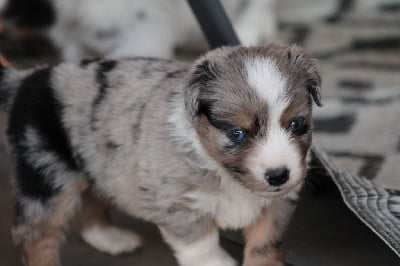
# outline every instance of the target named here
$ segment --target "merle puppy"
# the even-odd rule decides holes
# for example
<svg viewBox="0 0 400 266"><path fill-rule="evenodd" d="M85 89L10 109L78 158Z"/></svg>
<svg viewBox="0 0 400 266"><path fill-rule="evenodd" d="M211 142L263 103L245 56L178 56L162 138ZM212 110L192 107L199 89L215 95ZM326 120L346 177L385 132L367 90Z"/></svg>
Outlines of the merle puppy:
<svg viewBox="0 0 400 266"><path fill-rule="evenodd" d="M157 224L165 240L172 248L179 264L183 266L232 266L237 264L218 244L218 228L242 229L246 240L244 266L283 265L282 236L295 205L307 168L307 161L312 138L312 99L320 106L320 76L313 60L295 46L270 45L263 47L226 47L209 52L191 66L180 62L143 58L136 58L117 61L107 59L26 70L1 69L0 104L9 114L7 135L11 153L15 161L15 175L13 179L15 206L14 240L22 252L24 263L30 266L60 266L58 250L59 241L69 221L80 207L84 206L82 233L84 239L96 248L114 254L131 251L141 245L141 238L133 233L113 226L105 215L105 206L95 198L99 196L109 204L131 215Z"/></svg>

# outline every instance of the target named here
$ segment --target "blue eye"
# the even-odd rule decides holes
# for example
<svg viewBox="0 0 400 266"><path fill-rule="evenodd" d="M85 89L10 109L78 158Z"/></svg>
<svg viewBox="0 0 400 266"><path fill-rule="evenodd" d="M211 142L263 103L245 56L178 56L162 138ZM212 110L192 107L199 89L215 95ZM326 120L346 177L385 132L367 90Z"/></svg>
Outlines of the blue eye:
<svg viewBox="0 0 400 266"><path fill-rule="evenodd" d="M241 129L233 129L229 131L228 136L232 141L236 142L240 142L244 140L245 136L245 132Z"/></svg>
<svg viewBox="0 0 400 266"><path fill-rule="evenodd" d="M289 126L289 131L294 135L298 136L303 135L307 133L309 128L305 119L306 118L300 117L299 117L291 120Z"/></svg>

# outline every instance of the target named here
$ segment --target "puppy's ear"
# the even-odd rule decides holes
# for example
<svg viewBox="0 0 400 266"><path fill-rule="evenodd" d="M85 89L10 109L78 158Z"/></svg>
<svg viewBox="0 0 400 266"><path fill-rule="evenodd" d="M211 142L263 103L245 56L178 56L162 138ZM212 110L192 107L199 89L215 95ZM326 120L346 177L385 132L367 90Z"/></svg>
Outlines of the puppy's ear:
<svg viewBox="0 0 400 266"><path fill-rule="evenodd" d="M315 65L313 61L309 69L309 74L308 72L309 77L308 81L307 88L309 92L317 106L322 107L323 105L321 99L320 89L321 85L321 78L320 74Z"/></svg>
<svg viewBox="0 0 400 266"><path fill-rule="evenodd" d="M201 97L203 91L208 87L212 85L213 81L217 79L218 75L218 72L215 65L208 59L204 59L195 63L195 64L188 76L186 80L185 93L185 105L191 117L193 118L198 115L204 113L207 117L210 107L210 103Z"/></svg>
<svg viewBox="0 0 400 266"><path fill-rule="evenodd" d="M320 92L321 82L321 76L319 72L317 67L316 60L310 57L300 48L295 45L286 48L286 56L290 63L289 70L288 69L289 75L293 76L295 80L299 81L301 80L303 85L308 91L313 100L317 106L322 106L321 96Z"/></svg>
<svg viewBox="0 0 400 266"><path fill-rule="evenodd" d="M305 82L306 82L305 86L317 106L322 107L321 95L320 91L321 85L321 76L316 63L316 60L311 58L307 55L300 49L301 53L296 56L296 61L295 68L299 67L299 69L303 69L303 74L306 78Z"/></svg>

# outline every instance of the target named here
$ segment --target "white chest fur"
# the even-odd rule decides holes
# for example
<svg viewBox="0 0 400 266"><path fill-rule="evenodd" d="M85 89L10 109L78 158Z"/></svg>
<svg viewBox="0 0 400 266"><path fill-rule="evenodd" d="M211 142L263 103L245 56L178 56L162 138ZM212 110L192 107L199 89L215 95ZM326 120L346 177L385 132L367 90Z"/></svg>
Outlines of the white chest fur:
<svg viewBox="0 0 400 266"><path fill-rule="evenodd" d="M258 197L242 187L241 185L234 181L225 179L221 184L221 188L217 191L198 191L190 193L190 194L186 196L196 201L193 207L207 215L211 215L215 220L218 226L223 229L239 229L249 225L257 219L264 207L270 203L269 199Z"/></svg>

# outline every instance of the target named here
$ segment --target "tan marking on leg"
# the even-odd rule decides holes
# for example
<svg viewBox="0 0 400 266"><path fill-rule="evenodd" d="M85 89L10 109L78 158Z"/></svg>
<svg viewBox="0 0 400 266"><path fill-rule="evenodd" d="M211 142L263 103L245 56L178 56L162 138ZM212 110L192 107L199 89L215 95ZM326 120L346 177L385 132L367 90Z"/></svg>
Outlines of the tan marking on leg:
<svg viewBox="0 0 400 266"><path fill-rule="evenodd" d="M24 265L31 266L57 266L61 265L59 257L59 239L61 236L56 233L54 235L52 234L42 237L42 239L35 242L31 244L20 246L20 249L22 253L22 258Z"/></svg>
<svg viewBox="0 0 400 266"><path fill-rule="evenodd" d="M46 203L47 209L41 212L39 217L29 217L26 223L15 225L12 229L12 233L14 242L21 252L24 265L31 266L61 266L59 256L59 245L61 240L63 240L63 233L68 227L69 222L76 212L77 209L80 205L80 194L87 185L78 178L74 185L67 188L58 195Z"/></svg>
<svg viewBox="0 0 400 266"><path fill-rule="evenodd" d="M108 210L109 206L103 201L94 196L90 190L86 190L82 196L82 210L79 216L79 222L82 230L94 226L103 226L110 225L111 223Z"/></svg>
<svg viewBox="0 0 400 266"><path fill-rule="evenodd" d="M246 241L245 252L244 266L283 266L284 264L282 241L283 234L285 230L294 208L291 204L283 200L277 203L274 203L267 207L257 221L243 230L244 237Z"/></svg>

